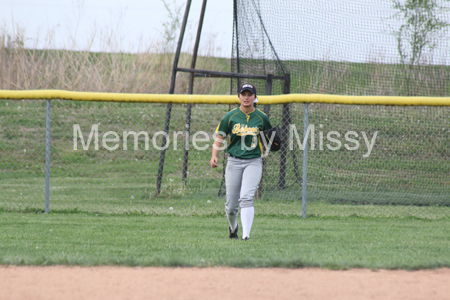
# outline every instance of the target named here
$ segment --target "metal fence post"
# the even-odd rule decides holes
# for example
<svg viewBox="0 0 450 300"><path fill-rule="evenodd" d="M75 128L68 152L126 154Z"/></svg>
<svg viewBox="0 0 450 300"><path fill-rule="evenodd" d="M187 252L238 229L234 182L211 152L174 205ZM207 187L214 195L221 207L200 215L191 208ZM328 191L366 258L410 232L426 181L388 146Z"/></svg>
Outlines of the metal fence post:
<svg viewBox="0 0 450 300"><path fill-rule="evenodd" d="M182 176L182 183L186 184L188 169L189 145L189 141L191 121L191 116L192 104L189 103L187 106L186 119L186 126L185 130L186 134L185 143L183 163ZM195 69L199 46L201 34L205 12L207 0L203 0L202 8L198 26L196 39L194 47L192 59L191 64L191 69ZM190 73L189 87L188 94L193 94L193 89L195 73Z"/></svg>
<svg viewBox="0 0 450 300"><path fill-rule="evenodd" d="M264 156L262 159L262 174L257 192L256 191L256 196L258 199L262 197L263 185L264 172L265 170L266 159ZM267 77L265 87L265 95L271 95L272 93L273 78L273 74L267 74ZM270 119L270 105L264 105L264 112ZM268 151L267 149L264 150Z"/></svg>
<svg viewBox="0 0 450 300"><path fill-rule="evenodd" d="M50 154L51 152L50 147L50 143L51 121L51 105L50 100L47 100L46 115L46 156L45 177L46 175L45 182L45 213L48 213L50 209L49 205L50 205Z"/></svg>
<svg viewBox="0 0 450 300"><path fill-rule="evenodd" d="M302 217L306 219L306 213L307 193L307 160L308 154L307 156L308 142L307 130L308 128L308 108L309 104L305 102L304 121L304 135L303 163L303 168L302 189Z"/></svg>
<svg viewBox="0 0 450 300"><path fill-rule="evenodd" d="M172 103L167 104L165 123L164 132L167 134L163 136L159 164L156 187L156 194L159 195L161 191L162 180L163 176L163 171L165 159L167 140L167 136L169 132L172 106ZM171 82L169 92L169 94L174 94L175 88L176 77L181 48L184 36L191 3L191 0L187 0L186 6L178 42L173 64Z"/></svg>
<svg viewBox="0 0 450 300"><path fill-rule="evenodd" d="M286 165L287 159L288 147L282 144L280 152L280 166L279 181L278 185L279 189L284 189L286 180ZM291 118L290 107L290 103L285 103L287 104L283 104L282 115L282 123L281 132L282 140L287 140L288 133L290 125ZM290 74L286 73L284 77L284 85L283 94L290 94L290 89L291 81Z"/></svg>

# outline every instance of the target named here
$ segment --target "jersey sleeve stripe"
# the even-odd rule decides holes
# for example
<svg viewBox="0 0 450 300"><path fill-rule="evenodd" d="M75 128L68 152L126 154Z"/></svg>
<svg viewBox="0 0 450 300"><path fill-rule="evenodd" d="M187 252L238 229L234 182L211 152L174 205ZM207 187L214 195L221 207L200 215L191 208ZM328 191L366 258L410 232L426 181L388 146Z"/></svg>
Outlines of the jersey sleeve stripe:
<svg viewBox="0 0 450 300"><path fill-rule="evenodd" d="M262 124L262 129L265 130L264 126L264 122L261 116L257 115L261 120Z"/></svg>
<svg viewBox="0 0 450 300"><path fill-rule="evenodd" d="M228 128L230 131L230 123L232 118L240 112L238 112L234 114L229 118L228 124Z"/></svg>
<svg viewBox="0 0 450 300"><path fill-rule="evenodd" d="M266 116L267 116L264 112L259 109L256 110L261 113Z"/></svg>

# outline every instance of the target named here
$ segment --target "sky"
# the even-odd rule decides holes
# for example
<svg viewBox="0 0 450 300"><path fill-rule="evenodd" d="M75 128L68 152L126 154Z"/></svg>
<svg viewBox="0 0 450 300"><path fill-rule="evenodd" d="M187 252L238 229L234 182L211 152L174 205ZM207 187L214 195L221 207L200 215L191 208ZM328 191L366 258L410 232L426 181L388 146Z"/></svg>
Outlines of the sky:
<svg viewBox="0 0 450 300"><path fill-rule="evenodd" d="M25 31L25 35L28 39L26 44L30 46L38 40L42 48L48 40L47 36L51 36L55 47L64 48L73 47L75 41L78 48L83 50L89 47L92 51L102 51L105 46L105 41L109 36L113 36L114 44L113 48L126 52L135 52L161 37L164 28L162 24L169 21L169 14L162 0L85 0L0 0L0 21L1 29L9 34L16 32L20 28ZM232 1L210 0L207 3L201 42L206 43L215 35L217 47L221 47L216 54L230 57L232 36ZM184 43L192 48L195 39L201 8L203 0L192 0L187 30ZM183 18L186 0L166 0L172 11L177 7L184 6L180 13ZM94 45L90 42L95 33Z"/></svg>
<svg viewBox="0 0 450 300"><path fill-rule="evenodd" d="M40 48L62 48L76 50L137 52L141 51L162 37L163 23L169 21L169 13L161 0L0 0L0 32L13 35L23 29L27 47ZM391 63L398 59L396 39L388 31L400 25L388 17L394 13L391 0L287 0L270 6L267 17L278 18L271 24L266 24L267 31L281 59L303 59L307 60L322 59L352 61L357 62L378 61ZM232 41L233 0L208 0L200 47L200 56L213 39L214 56L230 57ZM203 0L192 0L187 31L185 37L183 51L191 52L193 47ZM433 59L437 63L450 64L450 40L439 40L439 45L433 54ZM186 0L165 0L173 13L176 7L184 6L179 15L182 19ZM267 0L255 3L262 6L274 0ZM293 20L291 25L285 20Z"/></svg>

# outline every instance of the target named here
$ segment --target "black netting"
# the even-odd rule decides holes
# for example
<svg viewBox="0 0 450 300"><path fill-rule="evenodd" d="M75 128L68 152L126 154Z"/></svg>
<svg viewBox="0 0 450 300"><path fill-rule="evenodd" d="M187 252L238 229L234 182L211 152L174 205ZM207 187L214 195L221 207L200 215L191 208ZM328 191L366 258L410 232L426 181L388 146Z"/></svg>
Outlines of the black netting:
<svg viewBox="0 0 450 300"><path fill-rule="evenodd" d="M450 18L448 1L399 1L399 7L394 7L394 1L339 1L317 0L294 1L234 0L234 21L232 59L231 66L232 71L245 74L283 76L290 74L290 93L319 93L349 95L437 96L446 96L450 94L449 82L450 78L450 49L448 25ZM273 83L272 94L287 93L284 79L275 79ZM257 85L259 95L265 94L265 79L249 79ZM231 87L232 94L236 93L237 87L244 79L233 79Z"/></svg>

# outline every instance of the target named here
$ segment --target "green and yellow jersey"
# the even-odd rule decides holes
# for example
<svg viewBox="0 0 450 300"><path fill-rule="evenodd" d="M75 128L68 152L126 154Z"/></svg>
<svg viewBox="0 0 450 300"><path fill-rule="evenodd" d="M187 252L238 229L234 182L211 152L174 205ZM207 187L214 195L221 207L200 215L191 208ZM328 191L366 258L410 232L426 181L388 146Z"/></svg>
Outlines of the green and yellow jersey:
<svg viewBox="0 0 450 300"><path fill-rule="evenodd" d="M232 156L245 159L261 157L263 153L262 143L261 142L259 132L265 130L272 128L268 117L260 110L256 109L252 112L247 114L242 112L240 108L237 108L227 113L219 124L216 130L217 133L224 137L228 137L228 141L227 152Z"/></svg>

